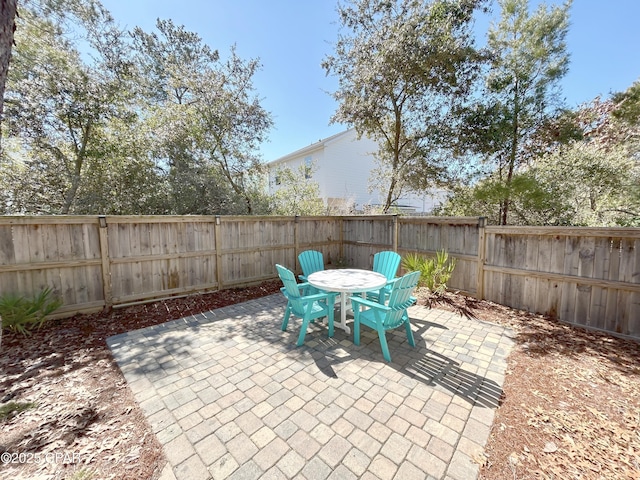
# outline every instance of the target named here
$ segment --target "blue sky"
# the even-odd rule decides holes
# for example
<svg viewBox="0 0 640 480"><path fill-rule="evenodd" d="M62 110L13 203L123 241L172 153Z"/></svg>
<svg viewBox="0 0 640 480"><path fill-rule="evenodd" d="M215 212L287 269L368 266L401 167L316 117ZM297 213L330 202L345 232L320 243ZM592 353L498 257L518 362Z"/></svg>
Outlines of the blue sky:
<svg viewBox="0 0 640 480"><path fill-rule="evenodd" d="M326 55L332 53L338 30L336 4L333 0L196 0L101 0L121 26L131 29L138 25L146 31L153 31L157 18L168 19L196 33L211 47L218 50L224 58L234 43L241 58L259 58L263 67L254 78L254 85L265 109L272 113L275 125L260 152L267 162L346 129L341 125L328 125L337 106L329 94L337 88L337 79L326 76L320 64ZM626 90L640 75L640 0L574 0L570 13L571 24L567 40L571 61L569 72L561 84L567 106L574 107L599 95L606 98L610 92ZM563 4L558 0L547 0L548 5ZM500 10L494 9L493 15L497 18ZM479 30L486 26L479 22Z"/></svg>

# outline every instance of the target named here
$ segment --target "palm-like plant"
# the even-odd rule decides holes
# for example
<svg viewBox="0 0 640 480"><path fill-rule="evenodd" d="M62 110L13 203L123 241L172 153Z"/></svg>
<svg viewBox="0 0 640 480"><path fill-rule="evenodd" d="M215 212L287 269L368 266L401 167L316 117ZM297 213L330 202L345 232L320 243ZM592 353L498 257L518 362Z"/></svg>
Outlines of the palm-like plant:
<svg viewBox="0 0 640 480"><path fill-rule="evenodd" d="M40 327L49 315L59 308L63 304L60 299L53 296L53 290L50 288L46 288L32 298L26 298L23 296L8 294L0 297L0 317L2 320L2 329L6 328L13 331L28 335L33 327Z"/></svg>
<svg viewBox="0 0 640 480"><path fill-rule="evenodd" d="M407 271L420 271L421 273L418 286L428 288L431 293L437 296L443 295L447 289L447 283L451 277L456 264L455 259L449 258L448 253L444 250L436 252L436 258L429 258L416 254L409 254L402 258L402 267Z"/></svg>

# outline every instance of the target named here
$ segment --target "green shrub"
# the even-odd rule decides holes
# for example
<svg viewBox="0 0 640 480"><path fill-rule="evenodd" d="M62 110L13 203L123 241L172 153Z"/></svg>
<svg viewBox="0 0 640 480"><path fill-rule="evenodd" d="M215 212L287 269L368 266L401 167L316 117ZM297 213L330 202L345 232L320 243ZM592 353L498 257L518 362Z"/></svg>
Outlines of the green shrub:
<svg viewBox="0 0 640 480"><path fill-rule="evenodd" d="M52 289L46 288L37 295L32 298L26 298L23 296L8 294L0 297L0 317L2 320L2 329L7 329L27 335L32 328L41 326L49 315L59 308L62 304L61 300L54 297Z"/></svg>
<svg viewBox="0 0 640 480"><path fill-rule="evenodd" d="M447 252L443 250L436 253L436 258L428 258L415 254L410 254L404 257L402 261L403 268L408 271L420 271L421 274L419 282L419 286L428 288L432 294L439 296L443 295L447 289L447 284L452 274L456 264L455 259L449 259Z"/></svg>

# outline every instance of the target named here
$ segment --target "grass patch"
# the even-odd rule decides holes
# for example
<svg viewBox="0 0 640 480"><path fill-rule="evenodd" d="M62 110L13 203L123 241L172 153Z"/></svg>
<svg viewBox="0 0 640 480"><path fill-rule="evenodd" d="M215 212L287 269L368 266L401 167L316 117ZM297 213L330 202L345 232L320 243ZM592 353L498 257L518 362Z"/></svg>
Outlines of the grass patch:
<svg viewBox="0 0 640 480"><path fill-rule="evenodd" d="M94 473L90 471L85 469L82 469L74 473L74 475L69 479L72 480L92 480L94 477Z"/></svg>
<svg viewBox="0 0 640 480"><path fill-rule="evenodd" d="M4 421L10 418L14 415L20 412L36 407L36 404L32 402L14 402L12 401L0 406L0 420Z"/></svg>

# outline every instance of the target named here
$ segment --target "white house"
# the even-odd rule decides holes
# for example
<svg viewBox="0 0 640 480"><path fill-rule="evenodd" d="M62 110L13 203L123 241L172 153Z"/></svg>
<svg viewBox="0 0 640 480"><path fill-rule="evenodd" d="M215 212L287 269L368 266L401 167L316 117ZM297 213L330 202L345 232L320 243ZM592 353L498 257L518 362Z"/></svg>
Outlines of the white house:
<svg viewBox="0 0 640 480"><path fill-rule="evenodd" d="M374 153L379 149L377 143L369 138L358 139L356 129L350 129L319 141L266 164L269 177L269 192L273 193L279 188L278 169L288 168L296 172L302 164L309 166L313 164L315 169L310 180L319 183L320 195L331 213L367 212L385 203L378 192L368 192L370 174L375 165ZM421 195L410 193L404 195L397 203L398 210L407 213L429 213L444 200L445 193L439 190Z"/></svg>

